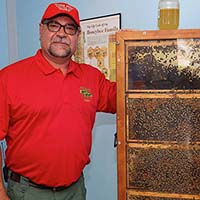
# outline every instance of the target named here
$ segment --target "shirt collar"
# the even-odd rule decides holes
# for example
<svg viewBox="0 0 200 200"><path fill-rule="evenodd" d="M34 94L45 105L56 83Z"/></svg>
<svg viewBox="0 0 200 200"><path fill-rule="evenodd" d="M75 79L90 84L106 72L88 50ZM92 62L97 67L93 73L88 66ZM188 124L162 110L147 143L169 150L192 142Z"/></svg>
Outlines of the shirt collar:
<svg viewBox="0 0 200 200"><path fill-rule="evenodd" d="M81 74L81 71L80 64L77 63L72 60L70 60L69 67L67 71L67 74L73 73L77 78L79 78Z"/></svg>
<svg viewBox="0 0 200 200"><path fill-rule="evenodd" d="M39 49L36 54L35 57L36 57L36 61L38 64L38 66L42 72L46 75L49 75L55 72L56 71L58 70L52 66L45 58L42 54L42 53L41 49ZM72 73L77 77L79 78L81 73L81 69L78 63L77 63L70 59L69 67L67 71L67 75L70 75L68 74Z"/></svg>

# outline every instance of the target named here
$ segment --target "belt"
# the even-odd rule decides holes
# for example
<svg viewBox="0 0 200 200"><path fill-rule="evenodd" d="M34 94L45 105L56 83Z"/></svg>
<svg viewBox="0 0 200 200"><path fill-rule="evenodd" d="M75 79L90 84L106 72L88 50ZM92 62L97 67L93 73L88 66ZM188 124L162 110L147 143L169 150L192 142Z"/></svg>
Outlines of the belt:
<svg viewBox="0 0 200 200"><path fill-rule="evenodd" d="M60 191L65 189L71 186L72 185L68 186L64 186L52 187L39 184L37 184L26 178L22 176L21 175L9 170L10 172L9 178L14 181L20 183L23 181L21 180L26 180L22 182L24 183L25 182L30 186L41 189L48 189L54 191Z"/></svg>

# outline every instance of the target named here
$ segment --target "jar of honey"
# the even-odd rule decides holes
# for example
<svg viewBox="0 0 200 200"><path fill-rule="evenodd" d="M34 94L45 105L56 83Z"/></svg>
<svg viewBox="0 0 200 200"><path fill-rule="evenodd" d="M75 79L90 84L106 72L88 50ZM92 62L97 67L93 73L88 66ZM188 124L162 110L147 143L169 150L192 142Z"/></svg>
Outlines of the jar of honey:
<svg viewBox="0 0 200 200"><path fill-rule="evenodd" d="M178 29L179 23L179 0L159 0L158 13L158 25L159 29L164 30L174 29Z"/></svg>

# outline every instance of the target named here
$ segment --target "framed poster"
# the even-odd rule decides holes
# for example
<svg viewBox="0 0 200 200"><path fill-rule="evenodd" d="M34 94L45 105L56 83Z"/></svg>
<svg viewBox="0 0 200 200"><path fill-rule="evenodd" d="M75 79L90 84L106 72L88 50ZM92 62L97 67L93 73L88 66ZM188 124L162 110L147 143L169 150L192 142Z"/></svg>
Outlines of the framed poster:
<svg viewBox="0 0 200 200"><path fill-rule="evenodd" d="M106 78L112 81L116 81L116 49L115 34L121 27L121 16L120 12L115 14L109 15L92 18L86 19L81 20L81 34L77 50L75 55L74 60L80 63L86 63L98 68L101 72L105 74Z"/></svg>

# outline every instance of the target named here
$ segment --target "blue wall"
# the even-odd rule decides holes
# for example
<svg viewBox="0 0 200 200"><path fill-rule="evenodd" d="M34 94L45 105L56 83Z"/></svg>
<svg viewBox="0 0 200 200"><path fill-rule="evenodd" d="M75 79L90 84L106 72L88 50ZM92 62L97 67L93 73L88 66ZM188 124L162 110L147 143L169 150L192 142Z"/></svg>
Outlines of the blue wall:
<svg viewBox="0 0 200 200"><path fill-rule="evenodd" d="M87 187L88 191L87 196L87 200L117 200L117 172L116 149L113 148L114 134L116 131L116 127L115 123L116 119L116 115L98 113L93 133L93 147L91 155L92 163L86 167L85 174ZM105 15L120 12L122 16L122 29L137 29L144 30L157 29L157 17L158 9L157 11L158 0L98 0L68 0L67 2L77 7L80 11L80 18L82 19ZM34 54L39 47L39 25L40 19L47 4L54 2L47 0L38 1L32 0L22 0L16 2L17 39L18 49L17 48L18 60ZM200 0L180 0L180 28L183 29L200 28L200 11L199 13L200 4ZM1 48L0 53L4 57L0 56L0 67L9 63L8 56L7 37L7 33L5 29L0 29L1 40L0 43L3 48ZM6 27L6 20L5 16L6 12L5 4L6 0L1 0L1 4L0 8L1 14L0 23L1 27Z"/></svg>
<svg viewBox="0 0 200 200"><path fill-rule="evenodd" d="M6 8L6 0L0 0L0 11L1 15L0 20L0 47L1 45L0 52L0 68L1 68L9 63L8 50L8 38L7 25Z"/></svg>

